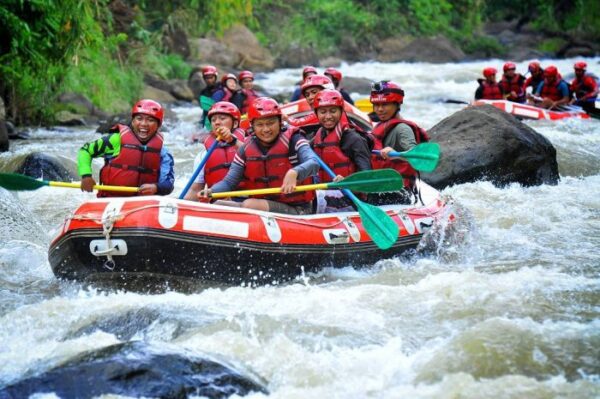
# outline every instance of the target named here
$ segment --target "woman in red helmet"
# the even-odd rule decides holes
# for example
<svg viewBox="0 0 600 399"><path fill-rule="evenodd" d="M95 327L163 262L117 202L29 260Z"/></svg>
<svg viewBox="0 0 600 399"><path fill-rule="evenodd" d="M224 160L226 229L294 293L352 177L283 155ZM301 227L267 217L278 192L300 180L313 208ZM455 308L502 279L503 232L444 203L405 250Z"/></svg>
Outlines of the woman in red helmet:
<svg viewBox="0 0 600 399"><path fill-rule="evenodd" d="M302 95L302 93L301 86L305 79L309 77L310 76L318 74L318 73L315 67L311 66L307 66L303 68L302 73L302 79L298 84L293 93L290 100L292 102L301 99Z"/></svg>
<svg viewBox="0 0 600 399"><path fill-rule="evenodd" d="M342 94L336 90L326 89L317 93L314 99L314 110L321 126L316 133L312 142L313 151L336 173L335 182L357 171L371 170L371 154L372 142L368 136L356 127L350 124L347 117L344 117L344 100ZM323 213L346 210L351 210L352 202L346 198L339 190L325 190L317 193L318 198L317 205L317 213ZM331 178L324 170L320 170L318 175L321 182L331 182Z"/></svg>
<svg viewBox="0 0 600 399"><path fill-rule="evenodd" d="M587 65L584 61L579 61L574 64L575 79L570 84L571 91L575 97L571 102L576 105L581 106L587 113L595 109L595 104L599 91L596 79L590 75L586 73Z"/></svg>
<svg viewBox="0 0 600 399"><path fill-rule="evenodd" d="M318 92L327 89L333 89L333 84L329 78L323 75L316 74L307 77L301 87L302 93L310 107L313 108L313 101ZM301 127L310 141L320 126L317 116L312 112L303 116L295 118L289 117L288 122L294 126Z"/></svg>
<svg viewBox="0 0 600 399"><path fill-rule="evenodd" d="M295 214L308 214L312 212L312 202L315 192L293 192L298 182L310 183L309 177L318 171L318 162L301 130L293 127L287 127L282 124L282 113L278 103L272 98L262 97L255 100L249 108L248 115L254 134L249 137L239 149L225 178L210 189L201 191L198 195L202 201L209 193L235 190L243 181L246 189L255 189L277 187L282 187L282 194L255 197L244 200L241 204L228 201L220 201L216 203L278 213Z"/></svg>
<svg viewBox="0 0 600 399"><path fill-rule="evenodd" d="M334 88L341 93L345 101L353 105L355 104L352 99L346 90L342 87L340 87L343 75L340 71L332 67L330 67L324 70L324 75L330 78L334 85Z"/></svg>
<svg viewBox="0 0 600 399"><path fill-rule="evenodd" d="M479 86L475 93L475 99L477 100L481 99L490 100L500 100L504 98L504 92L500 84L496 82L496 78L497 70L492 67L488 67L483 70L484 79L477 79Z"/></svg>
<svg viewBox="0 0 600 399"><path fill-rule="evenodd" d="M221 80L221 89L220 89L223 93L222 97L219 101L226 101L235 104L239 110L242 106L243 102L243 98L241 94L240 88L238 86L238 80L236 76L232 73L228 73L223 76Z"/></svg>
<svg viewBox="0 0 600 399"><path fill-rule="evenodd" d="M212 128L210 134L206 139L203 146L194 161L194 171L203 159L206 153L206 149L212 146L216 139L220 142L212 154L186 194L185 199L190 200L198 200L197 193L207 186L211 187L225 177L238 149L243 143L245 139L245 131L239 127L241 116L239 109L233 104L229 102L222 101L214 104L209 111L208 115Z"/></svg>
<svg viewBox="0 0 600 399"><path fill-rule="evenodd" d="M256 98L261 96L255 91L253 87L254 81L254 75L251 71L245 70L240 72L238 76L239 82L241 86L240 95L242 104L240 110L242 114L247 113L249 107Z"/></svg>
<svg viewBox="0 0 600 399"><path fill-rule="evenodd" d="M105 158L105 163L100 172L100 184L139 187L138 195L166 195L172 193L174 186L174 159L163 144L163 136L159 129L162 124L164 116L164 110L160 104L152 100L140 100L134 106L131 113L132 120L130 125L117 124L111 130L111 134L94 141L87 143L78 151L78 170L81 177L81 190L91 192L96 182L92 176L92 158L101 157ZM98 197L136 195L131 193L116 193L105 191L98 191Z"/></svg>
<svg viewBox="0 0 600 399"><path fill-rule="evenodd" d="M506 62L503 67L503 76L500 82L500 86L502 87L504 94L506 100L519 103L525 103L526 100L525 91L523 87L525 81L525 77L521 74L516 72L516 65L512 62Z"/></svg>
<svg viewBox="0 0 600 399"><path fill-rule="evenodd" d="M400 115L401 105L403 104L404 92L397 83L389 81L381 81L373 84L370 96L370 100L380 121L373 130L372 134L375 139L375 150L379 150L378 154L372 156L372 164L374 169L392 168L398 171L404 178L404 185L410 192L414 192L416 179L418 178L418 172L407 162L398 158L391 158L387 155L393 151L403 152L409 150L420 143L430 141L427 133L414 122L403 119ZM378 204L403 202L410 199L410 193L404 191L399 194L372 196L379 199Z"/></svg>
<svg viewBox="0 0 600 399"><path fill-rule="evenodd" d="M212 105L216 102L221 101L224 95L221 83L217 81L218 75L217 68L211 65L208 65L201 68L202 76L205 82L206 86L200 93L198 101L203 111L201 122L202 127L210 128L210 126L207 122L207 113Z"/></svg>
<svg viewBox="0 0 600 399"><path fill-rule="evenodd" d="M570 93L568 84L563 80L555 66L548 66L544 71L544 80L538 87L535 92L536 98L532 98L533 103L537 106L549 109L555 109L570 102Z"/></svg>

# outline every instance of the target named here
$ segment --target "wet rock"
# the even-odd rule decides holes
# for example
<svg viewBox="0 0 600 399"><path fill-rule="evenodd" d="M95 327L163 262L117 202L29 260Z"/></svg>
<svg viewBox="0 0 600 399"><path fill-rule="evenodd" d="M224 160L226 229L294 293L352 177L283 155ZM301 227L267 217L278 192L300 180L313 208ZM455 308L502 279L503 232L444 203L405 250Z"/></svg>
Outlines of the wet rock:
<svg viewBox="0 0 600 399"><path fill-rule="evenodd" d="M286 49L276 56L275 61L275 66L278 68L293 68L302 67L308 65L317 65L319 61L317 54L313 47L308 47L292 41Z"/></svg>
<svg viewBox="0 0 600 399"><path fill-rule="evenodd" d="M62 398L90 398L107 394L140 397L182 398L190 396L214 398L226 398L232 395L244 396L252 392L268 393L265 382L247 371L232 367L224 362L204 356L186 354L173 350L165 350L163 345L159 348L140 342L131 342L114 345L82 354L40 375L19 381L0 390L0 398L25 397L38 393L54 393Z"/></svg>
<svg viewBox="0 0 600 399"><path fill-rule="evenodd" d="M187 36L186 31L176 24L165 24L163 27L163 37L162 39L164 48L168 50L171 53L175 53L181 55L185 59L189 57L191 53L190 47Z"/></svg>
<svg viewBox="0 0 600 399"><path fill-rule="evenodd" d="M555 148L546 138L512 116L489 105L466 108L442 120L429 131L432 141L440 143L442 153L438 167L433 173L423 173L422 178L431 185L439 189L452 185L482 180L488 180L499 186L515 182L527 186L546 184L556 184L559 179Z"/></svg>
<svg viewBox="0 0 600 399"><path fill-rule="evenodd" d="M86 123L83 115L74 113L69 111L64 110L56 113L54 117L56 124L62 126L82 126L86 125Z"/></svg>
<svg viewBox="0 0 600 399"><path fill-rule="evenodd" d="M348 76L343 78L341 85L344 89L350 93L356 92L367 95L371 92L370 91L372 81L368 79L364 78L360 78Z"/></svg>
<svg viewBox="0 0 600 399"><path fill-rule="evenodd" d="M34 152L26 155L16 157L11 160L11 164L8 168L10 171L36 178L42 178L43 180L62 181L72 181L78 179L77 168L75 162L66 157L51 155L40 152Z"/></svg>
<svg viewBox="0 0 600 399"><path fill-rule="evenodd" d="M160 103L173 102L175 101L175 97L171 95L168 91L162 90L155 87L146 84L142 91L142 98L152 99Z"/></svg>
<svg viewBox="0 0 600 399"><path fill-rule="evenodd" d="M0 96L0 152L4 152L9 150L9 137L8 130L5 123L5 108L4 103L2 98Z"/></svg>
<svg viewBox="0 0 600 399"><path fill-rule="evenodd" d="M269 51L261 46L253 32L248 29L245 25L239 24L235 24L225 32L221 41L231 49L239 54L240 60L237 65L227 65L242 69L249 69L255 71L269 71L273 70L275 65L273 57Z"/></svg>
<svg viewBox="0 0 600 399"><path fill-rule="evenodd" d="M202 71L202 66L198 66L193 68L188 77L187 85L191 90L195 100L199 97L200 93L206 86L206 85L202 77L201 69Z"/></svg>
<svg viewBox="0 0 600 399"><path fill-rule="evenodd" d="M443 63L462 61L465 57L465 53L446 38L441 36L432 38L418 38L414 40L400 50L395 53L395 58L392 53L387 62L399 61L420 62Z"/></svg>
<svg viewBox="0 0 600 399"><path fill-rule="evenodd" d="M205 38L199 38L195 39L190 39L190 47L191 51L190 60L193 64L198 64L207 65L205 64L220 65L234 67L240 63L241 59L240 54L217 40Z"/></svg>
<svg viewBox="0 0 600 399"><path fill-rule="evenodd" d="M402 60L397 56L410 42L408 39L399 37L391 37L384 40L377 44L377 60L381 62L393 62Z"/></svg>
<svg viewBox="0 0 600 399"><path fill-rule="evenodd" d="M333 67L338 67L342 64L343 60L340 58L332 56L327 57L319 60L319 61L318 65L324 68Z"/></svg>
<svg viewBox="0 0 600 399"><path fill-rule="evenodd" d="M188 102L192 102L195 98L194 94L188 85L186 81L177 79L175 80L169 80L168 82L170 86L170 94L178 100L180 100Z"/></svg>

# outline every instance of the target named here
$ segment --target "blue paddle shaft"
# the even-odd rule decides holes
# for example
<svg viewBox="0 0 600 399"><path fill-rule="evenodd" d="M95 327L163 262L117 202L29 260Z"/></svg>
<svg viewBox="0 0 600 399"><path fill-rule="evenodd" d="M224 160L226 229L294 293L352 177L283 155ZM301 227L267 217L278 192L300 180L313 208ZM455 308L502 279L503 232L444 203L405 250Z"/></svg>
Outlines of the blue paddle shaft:
<svg viewBox="0 0 600 399"><path fill-rule="evenodd" d="M390 151L388 154L388 156L395 157L403 156L405 153L394 151ZM377 155L380 155L381 151L379 150L374 150L371 152Z"/></svg>
<svg viewBox="0 0 600 399"><path fill-rule="evenodd" d="M202 169L203 169L209 158L212 153L215 150L219 143L216 139L213 144L209 148L206 154L197 167L181 194L180 193L179 199L184 199L185 196L194 182L197 177Z"/></svg>
<svg viewBox="0 0 600 399"><path fill-rule="evenodd" d="M333 180L336 176L336 174L329 167L319 156L316 157L322 169L326 171L330 176ZM349 198L354 202L359 201L359 200L350 190L346 189L342 189L341 191Z"/></svg>

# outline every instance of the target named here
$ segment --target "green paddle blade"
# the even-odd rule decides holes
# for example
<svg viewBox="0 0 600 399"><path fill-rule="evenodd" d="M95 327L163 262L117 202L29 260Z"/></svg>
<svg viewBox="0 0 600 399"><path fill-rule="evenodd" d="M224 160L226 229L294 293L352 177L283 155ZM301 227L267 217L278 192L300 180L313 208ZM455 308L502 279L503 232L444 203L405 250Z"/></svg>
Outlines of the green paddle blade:
<svg viewBox="0 0 600 399"><path fill-rule="evenodd" d="M436 168L439 161L440 153L440 148L438 143L421 143L408 151L399 153L402 158L405 158L414 169L425 172L432 172Z"/></svg>
<svg viewBox="0 0 600 399"><path fill-rule="evenodd" d="M397 240L399 234L399 230L398 226L389 215L379 208L356 199L355 203L357 206L364 228L375 244L381 249L389 249Z"/></svg>
<svg viewBox="0 0 600 399"><path fill-rule="evenodd" d="M17 191L34 190L48 185L48 182L35 179L31 177L19 174L9 173L0 173L0 187L3 187L8 190Z"/></svg>
<svg viewBox="0 0 600 399"><path fill-rule="evenodd" d="M211 97L204 96L200 96L200 106L202 110L206 111L210 110L210 109L215 102Z"/></svg>
<svg viewBox="0 0 600 399"><path fill-rule="evenodd" d="M356 191L368 193L383 192L397 191L403 188L403 180L401 175L396 170L390 169L382 169L378 170L370 170L357 172L345 178L339 182L326 184L328 189L344 189L344 188Z"/></svg>

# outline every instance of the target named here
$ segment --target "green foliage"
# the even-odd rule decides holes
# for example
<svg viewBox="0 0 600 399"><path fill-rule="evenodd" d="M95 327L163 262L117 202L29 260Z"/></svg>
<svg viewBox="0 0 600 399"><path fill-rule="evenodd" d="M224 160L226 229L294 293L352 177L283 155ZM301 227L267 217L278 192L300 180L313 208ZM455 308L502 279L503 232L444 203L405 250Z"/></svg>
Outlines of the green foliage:
<svg viewBox="0 0 600 399"><path fill-rule="evenodd" d="M506 48L493 37L487 36L469 36L460 40L462 49L468 54L475 54L486 57L496 57L504 55L506 52Z"/></svg>
<svg viewBox="0 0 600 399"><path fill-rule="evenodd" d="M435 1L429 0L409 0L409 8L417 23L417 29L414 33L421 33L429 36L447 32L450 27L452 5L446 0L439 0Z"/></svg>
<svg viewBox="0 0 600 399"><path fill-rule="evenodd" d="M149 72L164 79L187 79L192 69L190 65L186 63L180 55L176 54L166 54L158 52L155 48L151 48L145 53L143 67L144 71Z"/></svg>
<svg viewBox="0 0 600 399"><path fill-rule="evenodd" d="M541 42L540 43L538 47L540 51L548 53L552 53L556 52L562 48L566 43L567 42L563 39L559 38L553 38L549 39L546 39Z"/></svg>

